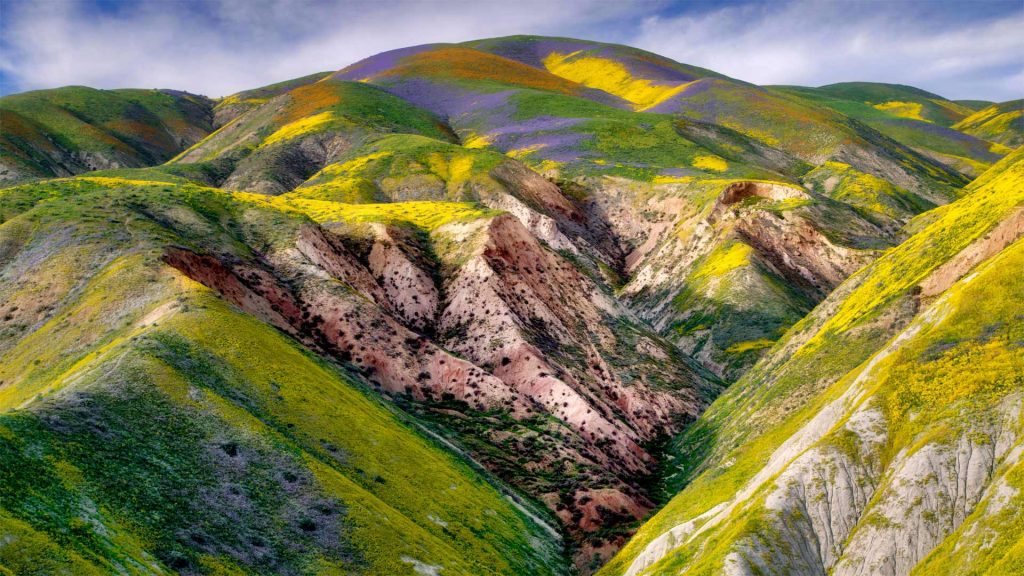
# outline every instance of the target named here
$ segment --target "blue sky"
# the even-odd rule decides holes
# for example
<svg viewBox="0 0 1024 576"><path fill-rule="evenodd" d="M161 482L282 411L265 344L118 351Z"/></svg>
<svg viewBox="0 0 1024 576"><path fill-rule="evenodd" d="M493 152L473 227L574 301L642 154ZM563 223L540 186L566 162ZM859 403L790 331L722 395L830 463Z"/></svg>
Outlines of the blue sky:
<svg viewBox="0 0 1024 576"><path fill-rule="evenodd" d="M178 88L215 97L323 70L334 70L387 49L429 42L449 42L520 33L568 36L630 44L755 83L816 85L855 80L909 83L951 98L1002 100L1024 97L1024 5L1021 0L869 0L847 1L793 0L662 1L566 0L474 1L438 0L357 2L348 0L0 0L0 94L80 83L96 87Z"/></svg>

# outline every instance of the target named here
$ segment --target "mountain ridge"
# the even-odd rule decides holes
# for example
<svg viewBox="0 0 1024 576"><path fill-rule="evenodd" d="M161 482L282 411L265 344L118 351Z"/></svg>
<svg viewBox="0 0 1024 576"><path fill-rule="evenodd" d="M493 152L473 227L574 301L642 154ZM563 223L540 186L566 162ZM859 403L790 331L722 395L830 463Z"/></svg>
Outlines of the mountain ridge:
<svg viewBox="0 0 1024 576"><path fill-rule="evenodd" d="M969 106L900 84L847 83L816 88L761 87L626 46L563 38L511 36L452 44L428 44L378 54L337 71L317 73L213 100L178 92L53 90L0 98L0 126L32 125L35 140L2 130L0 208L0 426L7 472L0 523L13 539L0 545L0 565L20 574L36 561L56 573L532 573L742 573L877 569L907 574L933 547L957 562L970 561L948 540L963 526L999 525L980 505L1011 478L1000 473L972 484L970 502L915 550L893 549L891 565L868 549L895 532L869 519L908 511L891 476L913 472L912 454L884 455L887 468L864 470L858 455L880 450L876 432L897 443L916 436L911 412L944 427L949 412L919 412L938 392L912 376L922 369L946 378L974 353L1004 385L969 380L999 407L949 404L1000 424L966 432L970 451L1012 467L1007 444L974 442L978 433L1010 439L1021 366L1008 360L1017 324L983 326L968 302L1005 288L986 314L1016 314L1006 272L1018 259L1021 148L1013 151L1015 103ZM776 472L803 484L816 462L850 471L846 487L870 483L885 507L842 501L844 518L794 512L809 497L769 485ZM886 406L882 412L826 407L852 379ZM787 435L824 413L847 427L788 442ZM198 519L194 527L155 500L165 492ZM935 446L917 456L946 471L949 463ZM137 451L133 458L115 459L107 443ZM937 501L937 488L922 481L918 496ZM899 333L918 356L886 342ZM944 512L936 505L916 513L915 522ZM984 293L965 279L975 272L986 278ZM755 475L769 447L771 474ZM950 343L940 332L970 334Z"/></svg>

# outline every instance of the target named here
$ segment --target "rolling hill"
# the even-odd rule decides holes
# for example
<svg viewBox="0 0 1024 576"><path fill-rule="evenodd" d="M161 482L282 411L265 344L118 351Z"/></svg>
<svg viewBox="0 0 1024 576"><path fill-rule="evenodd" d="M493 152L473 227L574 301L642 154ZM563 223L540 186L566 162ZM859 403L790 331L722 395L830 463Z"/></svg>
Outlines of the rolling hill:
<svg viewBox="0 0 1024 576"><path fill-rule="evenodd" d="M0 430L0 574L716 574L951 571L983 560L999 570L1019 561L1016 457L1024 366L1019 362L1022 151L1014 146L1014 103L956 102L907 86L855 83L819 87L762 87L630 47L564 38L514 36L392 50L350 65L213 100L173 90L99 90L71 87L0 97Z"/></svg>
<svg viewBox="0 0 1024 576"><path fill-rule="evenodd" d="M954 127L964 132L1012 147L1020 146L1024 141L1024 100L1016 100L990 105L959 121Z"/></svg>
<svg viewBox="0 0 1024 576"><path fill-rule="evenodd" d="M203 138L213 129L212 101L207 98L173 90L98 90L78 85L56 89L22 93L0 98L0 182L11 183L28 178L66 176L99 169L149 166L161 163Z"/></svg>

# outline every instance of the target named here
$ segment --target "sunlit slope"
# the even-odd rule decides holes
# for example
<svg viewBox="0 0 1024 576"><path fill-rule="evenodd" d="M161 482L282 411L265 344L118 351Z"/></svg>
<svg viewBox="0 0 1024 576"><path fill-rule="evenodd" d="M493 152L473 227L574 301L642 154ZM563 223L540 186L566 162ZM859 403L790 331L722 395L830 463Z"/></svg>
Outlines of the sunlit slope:
<svg viewBox="0 0 1024 576"><path fill-rule="evenodd" d="M971 112L936 96L930 100L919 94L917 99L925 103L910 101L903 102L885 101L878 103L857 98L879 97L870 89L865 95L853 90L834 90L830 88L772 87L773 91L793 95L828 107L868 125L896 141L917 151L970 177L976 176L1011 150L994 140L989 141L958 130L948 121L963 117L953 111ZM856 84L868 88L887 88L888 85ZM919 92L906 87L907 98ZM924 104L930 104L931 108L924 108Z"/></svg>
<svg viewBox="0 0 1024 576"><path fill-rule="evenodd" d="M1024 100L1015 100L999 103L981 109L957 123L954 128L970 134L1009 146L1019 146L1024 143Z"/></svg>
<svg viewBox="0 0 1024 576"><path fill-rule="evenodd" d="M519 60L575 82L619 96L637 110L678 115L692 122L708 123L732 130L812 164L818 164L828 159L842 161L919 193L933 193L938 200L965 182L955 174L906 152L901 146L860 124L850 123L847 117L797 99L723 76L714 72L675 62L663 57L627 47L593 42L541 37L511 37L473 42L472 46ZM933 109L950 113L963 112L957 119L971 112L967 108L937 97L936 103L925 100Z"/></svg>
<svg viewBox="0 0 1024 576"><path fill-rule="evenodd" d="M1000 320L1021 315L1020 267L1024 262L1024 150L1017 150L969 187L963 199L925 214L911 225L913 236L850 278L781 340L763 360L713 404L697 424L675 442L676 459L668 468L667 491L680 491L601 572L606 574L675 573L697 574L742 573L781 569L791 573L840 574L887 571L906 574L920 562L919 573L955 573L970 565L996 575L1019 565L1019 499L1010 495L1019 490L1020 394L1024 384L1019 325ZM905 533L919 534L908 542Z"/></svg>
<svg viewBox="0 0 1024 576"><path fill-rule="evenodd" d="M21 93L0 98L0 184L35 177L64 176L102 168L135 167L161 163L202 138L212 130L212 101L204 97L170 90L99 90L78 86Z"/></svg>
<svg viewBox="0 0 1024 576"><path fill-rule="evenodd" d="M383 137L347 153L336 162L325 167L294 190L293 194L305 197L342 202L371 202L385 200L479 200L472 197L472 191L479 186L496 186L495 182L488 176L491 170L509 160L506 156L484 149L468 148L449 142L412 134L402 134Z"/></svg>
<svg viewBox="0 0 1024 576"><path fill-rule="evenodd" d="M173 160L172 164L206 167L222 175L217 183L227 188L273 193L285 192L300 184L351 148L360 146L371 139L395 132L419 134L443 140L452 140L451 132L438 117L382 90L366 84L326 79L305 83L270 98L261 104L257 103Z"/></svg>
<svg viewBox="0 0 1024 576"><path fill-rule="evenodd" d="M264 104L271 99L289 91L298 88L317 82L327 76L331 72L322 72L284 81L261 87L242 91L219 99L213 109L215 127L220 127L232 120L246 111Z"/></svg>
<svg viewBox="0 0 1024 576"><path fill-rule="evenodd" d="M640 111L652 108L679 93L686 84L704 78L725 78L721 74L705 69L679 63L653 53L626 46L570 39L528 36L513 36L469 42L465 45L547 70L561 77L618 96Z"/></svg>
<svg viewBox="0 0 1024 576"><path fill-rule="evenodd" d="M888 112L899 117L925 121L948 127L953 125L972 113L972 109L964 105L918 88L904 85L866 82L847 82L821 86L815 90L838 99L868 104L879 110Z"/></svg>
<svg viewBox="0 0 1024 576"><path fill-rule="evenodd" d="M0 459L0 522L8 536L0 546L0 563L17 573L200 573L416 574L430 569L459 574L559 572L558 540L467 465L426 439L412 422L386 406L334 364L325 362L276 329L244 313L164 263L169 244L240 259L287 244L309 221L299 213L233 199L229 194L188 184L87 177L0 190L0 300L3 304L0 368Z"/></svg>
<svg viewBox="0 0 1024 576"><path fill-rule="evenodd" d="M523 160L541 170L555 171L567 177L578 175L622 175L649 180L659 174L685 172L716 174L730 169L730 163L679 134L670 116L641 114L628 109L633 106L619 97L508 58L466 46L430 45L380 54L340 71L335 77L373 83L445 118L465 147L476 148L487 147ZM749 165L741 168L751 173Z"/></svg>

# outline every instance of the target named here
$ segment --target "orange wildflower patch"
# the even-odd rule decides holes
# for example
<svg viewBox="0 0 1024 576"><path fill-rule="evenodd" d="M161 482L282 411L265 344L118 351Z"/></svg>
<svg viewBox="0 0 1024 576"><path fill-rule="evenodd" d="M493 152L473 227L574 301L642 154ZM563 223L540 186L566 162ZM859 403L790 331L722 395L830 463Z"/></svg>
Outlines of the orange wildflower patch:
<svg viewBox="0 0 1024 576"><path fill-rule="evenodd" d="M402 60L401 64L386 72L386 76L399 75L445 77L476 80L485 80L567 94L576 94L579 90L578 84L550 73L510 59L466 48L456 47L446 47L410 56Z"/></svg>
<svg viewBox="0 0 1024 576"><path fill-rule="evenodd" d="M337 105L341 103L341 97L334 82L319 82L296 88L290 92L291 99L280 120L281 124L287 124L301 119Z"/></svg>

